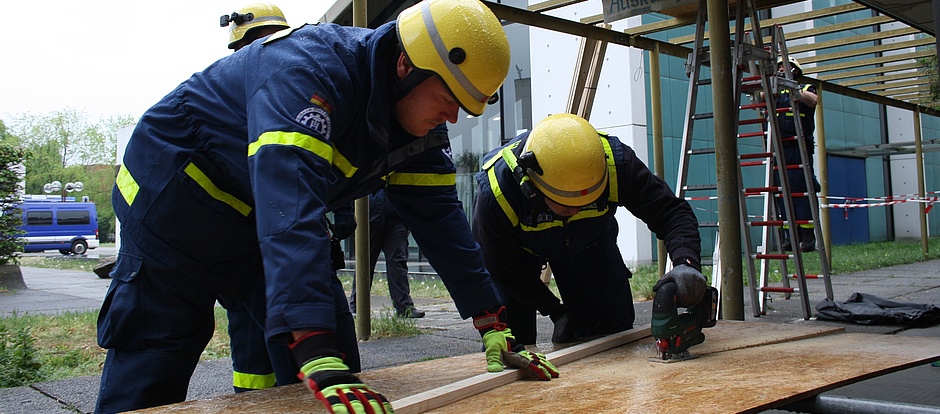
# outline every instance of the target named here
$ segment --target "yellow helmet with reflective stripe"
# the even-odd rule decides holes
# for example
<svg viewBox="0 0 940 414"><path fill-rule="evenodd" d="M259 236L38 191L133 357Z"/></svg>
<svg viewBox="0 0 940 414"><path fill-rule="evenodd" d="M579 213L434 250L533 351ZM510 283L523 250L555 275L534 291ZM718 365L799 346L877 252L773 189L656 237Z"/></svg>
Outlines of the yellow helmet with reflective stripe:
<svg viewBox="0 0 940 414"><path fill-rule="evenodd" d="M555 202L566 206L577 207L587 205L597 200L603 193L607 185L607 164L605 151L600 137L595 128L584 119L576 115L568 114L556 114L548 117L538 123L531 132L523 150L523 154L530 152L534 155L538 167L529 169L527 173L528 177L542 194Z"/></svg>
<svg viewBox="0 0 940 414"><path fill-rule="evenodd" d="M425 0L405 10L398 16L397 25L398 35L405 53L413 66L417 69L434 73L441 79L463 109L471 115L478 116L484 112L486 104L492 100L507 75L510 63L510 51L508 41L500 22L492 12L478 0Z"/></svg>
<svg viewBox="0 0 940 414"><path fill-rule="evenodd" d="M278 26L286 28L290 26L281 10L276 6L272 4L262 3L255 3L244 7L240 10L229 15L224 15L220 17L220 26L225 27L231 24L228 48L235 49L237 43L244 38L247 33L253 29L268 26Z"/></svg>
<svg viewBox="0 0 940 414"><path fill-rule="evenodd" d="M802 69L799 63L796 58L792 57L788 57L788 59L792 67L792 69L799 71L798 75L802 73ZM777 60L777 65L781 65L783 62L783 58L781 55Z"/></svg>

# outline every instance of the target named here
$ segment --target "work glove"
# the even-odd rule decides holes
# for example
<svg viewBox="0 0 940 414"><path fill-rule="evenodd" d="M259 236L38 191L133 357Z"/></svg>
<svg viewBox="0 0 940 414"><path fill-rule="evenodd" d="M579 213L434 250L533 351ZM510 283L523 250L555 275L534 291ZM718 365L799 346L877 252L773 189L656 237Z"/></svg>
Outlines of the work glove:
<svg viewBox="0 0 940 414"><path fill-rule="evenodd" d="M505 306L501 306L496 312L486 311L474 317L474 325L480 332L482 336L487 363L487 372L500 372L504 370L504 366L527 370L529 374L541 380L548 380L559 377L558 369L546 359L544 355L526 351L524 346L516 343L510 329L502 320L506 318Z"/></svg>
<svg viewBox="0 0 940 414"><path fill-rule="evenodd" d="M704 296L707 286L705 276L699 271L690 265L686 264L679 264L661 278L653 287L653 291L657 290L666 283L673 282L676 284L676 306L685 308L699 303Z"/></svg>
<svg viewBox="0 0 940 414"><path fill-rule="evenodd" d="M353 374L335 349L333 334L328 332L311 332L288 345L301 368L298 376L317 399L321 401L330 414L394 413L392 406L384 396L372 390Z"/></svg>
<svg viewBox="0 0 940 414"><path fill-rule="evenodd" d="M552 338L552 343L565 343L572 342L575 338L575 324L571 321L564 304L559 304L561 305L548 315L554 324L554 328Z"/></svg>

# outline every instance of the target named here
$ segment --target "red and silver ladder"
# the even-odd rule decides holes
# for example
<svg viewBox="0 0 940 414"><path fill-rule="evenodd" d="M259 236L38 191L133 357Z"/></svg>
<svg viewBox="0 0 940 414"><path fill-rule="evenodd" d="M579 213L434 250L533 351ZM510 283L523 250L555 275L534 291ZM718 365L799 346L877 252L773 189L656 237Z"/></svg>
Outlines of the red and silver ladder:
<svg viewBox="0 0 940 414"><path fill-rule="evenodd" d="M809 189L813 188L813 176L808 163L802 163L786 166L782 145L786 141L797 140L803 160L809 159L801 127L797 121L797 137L781 137L775 115L779 111L792 111L799 120L799 104L795 102L793 108L775 108L774 94L781 90L795 91L799 85L792 77L782 30L777 26L773 27L772 45L765 46L760 35L750 41L750 33L761 33L754 0L740 2L736 13L733 50L735 115L737 121L739 206L749 292L754 316L766 314L769 293L783 293L788 300L792 294L800 294L805 319L812 318L812 309L807 294L806 279L823 278L828 298L832 298L829 270L820 230L818 200L813 192L792 194L786 170L801 167ZM698 13L693 51L687 62L687 74L691 77L676 192L678 196L687 199L697 212L717 212L715 175L711 172L708 177L696 176L697 182L690 183L689 167L693 160L710 162L711 167L715 165L714 138L708 139L714 128L706 128L697 135L693 134L695 124L712 121L713 113L696 111L699 88L712 83L702 77L702 67L707 65L708 48L703 46L705 15L705 4L702 0ZM806 274L803 264L803 254L798 247L796 229L801 225L813 224L818 241L821 271L818 275ZM715 228L715 246L712 263L712 284L720 290L722 273L719 261L718 222L702 221L699 228ZM813 215L813 220L794 220L793 197L808 197ZM778 235L780 227L789 232L794 248L792 253L782 252ZM770 277L773 262L778 262L782 286L771 286ZM785 77L776 76L776 59L782 56L787 69ZM755 250L751 233L754 228L761 228L761 244ZM752 99L752 103L742 104L742 96L771 97L767 99ZM776 199L781 199L784 211L778 213ZM749 14L751 29L745 28L745 18ZM788 272L788 261L793 263L794 274ZM759 214L751 214L758 206L762 206ZM755 261L760 262L760 277L755 265ZM791 279L796 281L797 286L791 286ZM745 114L754 115L742 119Z"/></svg>

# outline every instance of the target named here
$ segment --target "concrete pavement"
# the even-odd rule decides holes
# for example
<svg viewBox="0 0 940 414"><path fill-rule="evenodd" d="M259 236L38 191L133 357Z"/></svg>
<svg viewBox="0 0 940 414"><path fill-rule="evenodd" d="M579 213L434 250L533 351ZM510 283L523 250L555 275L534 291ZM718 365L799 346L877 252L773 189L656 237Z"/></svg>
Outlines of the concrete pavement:
<svg viewBox="0 0 940 414"><path fill-rule="evenodd" d="M480 352L480 337L468 321L460 319L452 302L448 300L416 300L416 307L427 312L426 318L415 320L427 333L415 337L375 340L360 342L363 366L367 370L436 358ZM23 267L23 277L28 289L0 293L0 316L6 317L14 313L55 313L65 311L97 310L111 280L99 278L92 273ZM834 299L843 302L854 292L866 293L898 301L940 304L940 260L832 276ZM896 409L901 406L907 412L940 412L940 367L925 365L857 383L820 394L832 400L857 398L885 402ZM92 412L98 385L98 376L89 376L0 390L0 414ZM749 296L744 295L746 320L789 324L832 324L844 326L846 331L940 337L940 326L921 329L908 329L898 326L864 326L803 319L800 300L785 300L779 295L775 296L766 315L754 319L750 309ZM189 399L202 399L231 393L231 366L228 358L200 363L190 384ZM810 300L813 306L825 297L822 281L807 281ZM550 343L551 321L539 317L539 343ZM650 303L637 303L637 325L648 324L650 319ZM389 308L388 297L373 296L372 304L375 311Z"/></svg>

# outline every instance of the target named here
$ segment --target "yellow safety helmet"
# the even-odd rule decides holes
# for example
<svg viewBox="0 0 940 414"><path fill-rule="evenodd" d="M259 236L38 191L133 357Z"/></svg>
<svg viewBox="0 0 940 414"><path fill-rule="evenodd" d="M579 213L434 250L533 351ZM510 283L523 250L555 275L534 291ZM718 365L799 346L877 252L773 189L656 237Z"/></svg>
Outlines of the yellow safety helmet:
<svg viewBox="0 0 940 414"><path fill-rule="evenodd" d="M268 26L280 26L286 28L290 27L282 11L276 6L272 4L262 3L255 3L244 7L240 10L229 15L224 15L220 17L220 26L225 27L232 23L230 30L228 49L235 49L237 43L244 38L247 33L253 29Z"/></svg>
<svg viewBox="0 0 940 414"><path fill-rule="evenodd" d="M569 114L556 114L548 117L541 121L533 128L523 149L523 158L529 151L535 156L536 168L529 168L527 172L528 177L542 194L561 205L576 207L587 205L597 200L603 193L607 185L607 164L605 151L599 135L593 126L580 116Z"/></svg>
<svg viewBox="0 0 940 414"><path fill-rule="evenodd" d="M510 50L507 38L500 22L492 12L478 0L425 0L401 12L397 20L398 35L405 53L413 66L417 69L434 73L441 79L464 110L474 116L480 116L484 111L487 103L495 100L496 93L506 78L510 63Z"/></svg>
<svg viewBox="0 0 940 414"><path fill-rule="evenodd" d="M802 74L802 69L799 63L796 58L788 56L788 59L793 69L800 71L796 74ZM783 62L783 58L781 55L777 60L777 65L781 65Z"/></svg>

